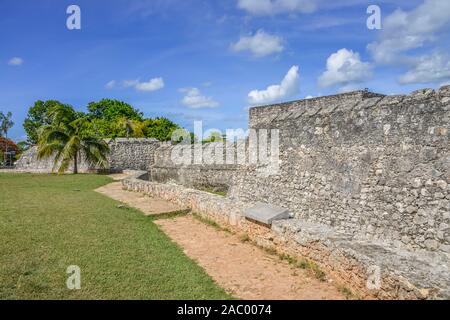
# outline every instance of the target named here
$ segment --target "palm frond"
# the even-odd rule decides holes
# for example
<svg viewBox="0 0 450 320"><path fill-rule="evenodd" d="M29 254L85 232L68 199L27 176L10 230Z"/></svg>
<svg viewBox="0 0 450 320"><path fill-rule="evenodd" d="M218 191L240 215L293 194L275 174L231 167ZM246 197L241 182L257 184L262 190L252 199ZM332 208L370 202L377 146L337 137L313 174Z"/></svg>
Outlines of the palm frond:
<svg viewBox="0 0 450 320"><path fill-rule="evenodd" d="M103 169L107 167L109 162L108 157L110 150L109 145L105 141L92 138L82 139L82 150L86 161L90 166L99 167Z"/></svg>

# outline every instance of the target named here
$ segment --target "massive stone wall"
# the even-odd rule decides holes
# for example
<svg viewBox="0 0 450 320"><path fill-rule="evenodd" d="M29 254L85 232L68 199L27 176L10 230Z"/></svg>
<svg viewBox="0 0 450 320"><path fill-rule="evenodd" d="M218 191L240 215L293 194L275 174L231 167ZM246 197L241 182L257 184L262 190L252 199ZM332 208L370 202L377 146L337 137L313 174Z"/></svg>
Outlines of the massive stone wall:
<svg viewBox="0 0 450 320"><path fill-rule="evenodd" d="M261 200L283 206L293 211L298 218L331 226L337 231L362 239L369 239L412 250L422 249L450 253L450 87L443 87L439 91L421 90L408 95L396 96L383 96L360 92L339 96L321 98L273 106L250 109L250 123L253 128L280 128L280 154L281 165L279 174L265 178L258 177L253 170L244 171L234 183L231 196L243 200Z"/></svg>
<svg viewBox="0 0 450 320"><path fill-rule="evenodd" d="M111 171L120 171L125 169L136 170L149 170L154 163L154 155L155 151L162 143L156 139L149 139L131 138L129 139L123 138L113 140L109 141L110 149L110 157L109 162Z"/></svg>
<svg viewBox="0 0 450 320"><path fill-rule="evenodd" d="M110 147L109 164L109 170L113 172L127 169L136 170L148 170L154 163L154 152L161 144L157 139L129 139L121 138L107 141ZM15 165L17 171L47 173L52 172L54 164L54 158L37 160L37 147L35 146L24 153ZM97 168L89 166L80 154L78 165L79 172L95 172ZM70 166L69 171L72 171L72 166Z"/></svg>

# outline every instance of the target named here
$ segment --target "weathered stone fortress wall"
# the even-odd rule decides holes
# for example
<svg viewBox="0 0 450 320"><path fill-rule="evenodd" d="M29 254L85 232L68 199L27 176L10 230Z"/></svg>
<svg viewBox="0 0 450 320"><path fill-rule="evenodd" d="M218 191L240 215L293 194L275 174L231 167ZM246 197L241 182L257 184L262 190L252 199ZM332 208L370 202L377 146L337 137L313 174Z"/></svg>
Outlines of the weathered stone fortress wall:
<svg viewBox="0 0 450 320"><path fill-rule="evenodd" d="M290 209L297 218L330 226L336 231L356 239L367 239L410 250L421 250L440 251L450 254L450 144L450 87L445 87L438 91L423 90L402 96L385 96L363 91L250 109L250 127L256 129L280 129L280 172L267 178L257 174L255 166L206 164L211 157L206 155L203 165L174 165L169 158L174 146L165 145L155 151L155 164L150 170L150 179L161 182L174 181L189 187L227 184L229 191L228 196L234 199L251 202L260 201L274 204ZM214 144L206 144L203 149L211 148Z"/></svg>
<svg viewBox="0 0 450 320"><path fill-rule="evenodd" d="M122 138L107 141L110 147L109 168L112 171L121 171L126 169L137 170L148 170L154 163L154 151L160 146L160 142L155 139L126 139ZM37 160L37 147L32 147L21 156L15 166L17 171L45 173L51 173L54 165L54 158L50 158L41 160ZM79 172L93 172L98 169L89 166L84 160L81 155L78 162ZM73 170L71 165L69 171Z"/></svg>
<svg viewBox="0 0 450 320"><path fill-rule="evenodd" d="M154 156L155 150L162 144L157 139L125 138L121 138L109 141L110 149L110 154L109 163L111 171L119 171L127 169L134 170L148 170L155 164Z"/></svg>
<svg viewBox="0 0 450 320"><path fill-rule="evenodd" d="M437 92L430 90L422 90L406 96L382 96L361 92L346 95L320 98L250 110L250 123L253 128L280 128L281 169L278 175L265 178L257 177L251 170L239 175L231 196L244 200L262 200L289 208L299 218L328 225L340 232L351 235L356 238L372 239L413 250L419 249L434 250L450 253L450 87L445 87Z"/></svg>

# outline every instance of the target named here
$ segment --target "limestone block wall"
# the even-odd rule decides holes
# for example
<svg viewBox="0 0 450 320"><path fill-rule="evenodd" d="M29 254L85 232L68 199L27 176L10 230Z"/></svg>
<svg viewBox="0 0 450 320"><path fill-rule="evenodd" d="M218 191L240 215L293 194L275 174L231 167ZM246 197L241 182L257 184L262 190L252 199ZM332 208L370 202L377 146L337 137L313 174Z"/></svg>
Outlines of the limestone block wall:
<svg viewBox="0 0 450 320"><path fill-rule="evenodd" d="M264 178L257 176L251 167L237 175L230 196L240 200L259 200L289 208L299 218L331 226L336 230L356 238L373 240L412 250L426 250L450 253L450 86L436 90L420 90L409 95L393 96L384 96L361 92L346 95L321 98L266 107L250 109L250 125L257 129L280 128L280 154L281 165L279 174Z"/></svg>
<svg viewBox="0 0 450 320"><path fill-rule="evenodd" d="M127 169L136 170L148 170L154 163L154 152L162 143L155 139L121 139L109 140L107 141L110 147L109 164L110 171L119 171ZM50 158L41 160L37 160L37 147L35 146L24 153L16 163L15 167L17 171L44 173L48 173L52 172L54 162L54 158ZM83 173L96 171L98 169L91 167L84 161L81 155L78 162L79 172ZM69 171L73 170L71 165Z"/></svg>
<svg viewBox="0 0 450 320"><path fill-rule="evenodd" d="M33 146L21 155L20 159L15 163L15 169L18 171L34 173L51 173L53 169L54 165L54 157L38 160L37 157L38 146ZM83 159L81 155L78 158L78 171L81 173L93 172L96 168L91 168ZM68 170L70 173L73 169L73 165L70 165ZM57 172L58 168L57 166L55 170Z"/></svg>
<svg viewBox="0 0 450 320"><path fill-rule="evenodd" d="M110 149L110 170L115 171L120 171L125 169L138 170L149 170L154 163L154 155L155 151L162 143L156 139L126 138L121 138L109 141Z"/></svg>

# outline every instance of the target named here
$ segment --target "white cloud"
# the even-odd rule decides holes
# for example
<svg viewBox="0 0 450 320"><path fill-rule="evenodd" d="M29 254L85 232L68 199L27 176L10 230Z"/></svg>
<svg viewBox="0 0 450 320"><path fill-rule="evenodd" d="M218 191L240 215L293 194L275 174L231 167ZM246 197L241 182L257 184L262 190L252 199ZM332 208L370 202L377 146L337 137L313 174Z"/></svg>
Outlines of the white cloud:
<svg viewBox="0 0 450 320"><path fill-rule="evenodd" d="M331 55L327 60L327 69L319 78L319 85L322 87L328 87L338 85L349 86L347 85L362 82L369 79L372 75L371 66L369 63L361 61L359 53L344 48Z"/></svg>
<svg viewBox="0 0 450 320"><path fill-rule="evenodd" d="M159 78L155 78L151 79L147 82L140 82L140 80L126 80L122 81L122 83L123 87L127 88L128 87L133 87L137 90L140 91L149 92L156 91L162 89L165 85L163 80L160 76Z"/></svg>
<svg viewBox="0 0 450 320"><path fill-rule="evenodd" d="M147 91L149 92L158 90L163 88L164 86L164 82L162 78L156 78L152 79L147 82L138 82L135 86L136 90L141 91Z"/></svg>
<svg viewBox="0 0 450 320"><path fill-rule="evenodd" d="M122 82L122 86L126 88L133 87L135 87L139 82L139 80L123 80Z"/></svg>
<svg viewBox="0 0 450 320"><path fill-rule="evenodd" d="M113 89L116 85L116 81L114 80L109 81L106 85L105 83L105 88L108 89Z"/></svg>
<svg viewBox="0 0 450 320"><path fill-rule="evenodd" d="M405 74L400 77L399 81L401 84L422 83L427 83L444 81L450 79L450 58L448 54L434 53L435 54L420 57L420 58L413 68Z"/></svg>
<svg viewBox="0 0 450 320"><path fill-rule="evenodd" d="M361 85L355 84L348 84L339 88L338 92L341 93L346 93L364 89Z"/></svg>
<svg viewBox="0 0 450 320"><path fill-rule="evenodd" d="M253 15L271 15L283 13L292 13L296 12L305 13L309 13L313 12L317 9L317 5L320 0L238 0L237 4L239 8L244 10Z"/></svg>
<svg viewBox="0 0 450 320"><path fill-rule="evenodd" d="M258 30L254 35L246 36L241 36L240 40L231 46L232 50L237 52L244 51L250 51L256 57L261 57L276 53L283 52L284 48L282 44L283 41L282 38L277 36L266 33L262 30Z"/></svg>
<svg viewBox="0 0 450 320"><path fill-rule="evenodd" d="M448 32L450 28L450 1L432 0L425 0L423 3L412 10L407 12L399 9L384 19L383 30L378 40L369 44L368 49L372 54L376 63L385 64L402 65L408 67L409 70L399 78L400 84L421 83L438 82L450 79L450 56L439 52L440 35ZM435 46L431 52L419 54L414 54L414 50L426 51L430 44Z"/></svg>
<svg viewBox="0 0 450 320"><path fill-rule="evenodd" d="M268 87L264 90L255 90L251 91L248 95L248 100L251 105L258 105L272 103L276 101L279 101L287 97L295 95L299 92L299 66L293 66L289 70L280 84L276 85L272 85Z"/></svg>
<svg viewBox="0 0 450 320"><path fill-rule="evenodd" d="M436 34L449 26L450 20L450 1L434 0L426 0L413 10L406 12L400 9L383 19L383 29L379 40L369 44L368 49L373 55L376 62L386 64L401 62L415 63L414 59L402 56L401 54L410 50L423 47L426 44L436 40Z"/></svg>
<svg viewBox="0 0 450 320"><path fill-rule="evenodd" d="M185 95L182 100L182 104L189 107L190 108L194 109L209 108L213 108L218 107L219 103L214 100L213 98L202 95L199 89L197 88L185 88L180 90L180 91L185 93Z"/></svg>
<svg viewBox="0 0 450 320"><path fill-rule="evenodd" d="M19 66L23 64L24 62L24 60L22 58L18 57L14 57L12 58L8 61L8 63L9 65L14 66Z"/></svg>

